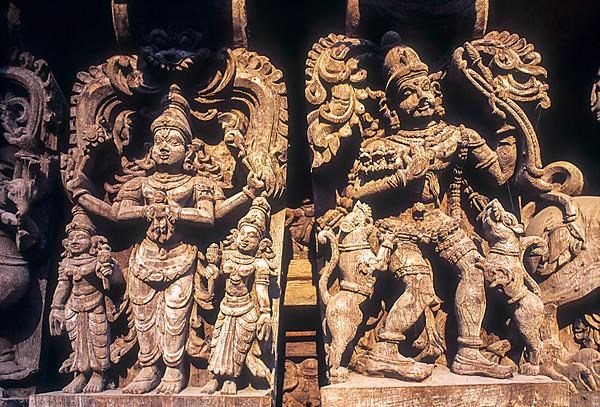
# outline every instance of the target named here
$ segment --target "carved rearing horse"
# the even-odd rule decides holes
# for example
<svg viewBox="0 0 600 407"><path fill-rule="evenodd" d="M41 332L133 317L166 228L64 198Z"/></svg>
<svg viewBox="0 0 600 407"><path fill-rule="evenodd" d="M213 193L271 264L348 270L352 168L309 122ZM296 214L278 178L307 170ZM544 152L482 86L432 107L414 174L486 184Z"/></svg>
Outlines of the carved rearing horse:
<svg viewBox="0 0 600 407"><path fill-rule="evenodd" d="M327 361L329 369L329 377L332 382L342 382L347 380L348 368L341 366L343 355L356 335L364 317L360 306L372 296L375 280L374 271L383 271L387 269L393 243L385 237L376 255L372 250L369 240L373 233L378 232L371 216L371 210L368 205L357 202L352 211L342 218L339 227L340 231L337 237L331 229L322 230L318 235L319 243L324 244L328 242L331 248L331 258L322 270L319 282L319 292L323 303L326 307L326 315L323 325L324 330L331 338L330 344L326 345ZM339 267L339 282L340 290L332 296L327 287L335 267Z"/></svg>

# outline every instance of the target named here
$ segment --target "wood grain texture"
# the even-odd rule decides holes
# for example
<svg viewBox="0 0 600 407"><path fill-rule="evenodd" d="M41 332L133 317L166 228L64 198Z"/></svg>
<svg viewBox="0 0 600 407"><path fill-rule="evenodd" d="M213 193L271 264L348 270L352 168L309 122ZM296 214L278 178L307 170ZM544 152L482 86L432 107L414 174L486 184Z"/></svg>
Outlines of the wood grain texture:
<svg viewBox="0 0 600 407"><path fill-rule="evenodd" d="M133 407L200 407L204 406L219 407L270 407L272 403L268 391L243 390L234 396L212 395L201 394L197 388L188 388L179 394L173 395L159 395L155 394L135 395L124 394L120 391L116 390L107 391L99 394L78 394L74 395L56 392L32 396L29 403L30 407L77 407L81 406L94 407L118 407L122 406Z"/></svg>
<svg viewBox="0 0 600 407"><path fill-rule="evenodd" d="M350 381L342 384L332 385L321 388L321 403L323 407L348 405L348 400L352 400L352 405L356 407L419 407L423 406L432 407L452 406L509 407L529 406L562 407L570 406L567 385L544 377L515 376L512 380L505 380L477 377L466 377L436 368L430 378L420 383L412 383L389 379L378 379L355 375L350 376Z"/></svg>

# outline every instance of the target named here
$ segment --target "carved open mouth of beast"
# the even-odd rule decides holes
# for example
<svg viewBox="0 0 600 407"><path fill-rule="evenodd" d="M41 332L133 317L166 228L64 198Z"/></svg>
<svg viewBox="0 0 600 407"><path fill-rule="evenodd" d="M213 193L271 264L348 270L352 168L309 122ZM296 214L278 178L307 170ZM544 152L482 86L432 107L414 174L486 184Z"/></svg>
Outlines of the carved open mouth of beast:
<svg viewBox="0 0 600 407"><path fill-rule="evenodd" d="M188 30L178 33L171 31L167 32L159 29L155 29L146 37L147 45L141 47L141 56L149 65L161 70L168 71L183 71L188 69L200 60L205 59L211 53L208 49L202 46L204 35L196 31Z"/></svg>

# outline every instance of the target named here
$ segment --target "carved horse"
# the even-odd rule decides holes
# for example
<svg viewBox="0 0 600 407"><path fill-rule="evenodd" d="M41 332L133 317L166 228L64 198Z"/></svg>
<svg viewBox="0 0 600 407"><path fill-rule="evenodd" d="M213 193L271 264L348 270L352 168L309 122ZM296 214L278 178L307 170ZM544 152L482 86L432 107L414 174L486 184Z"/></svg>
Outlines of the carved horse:
<svg viewBox="0 0 600 407"><path fill-rule="evenodd" d="M386 238L375 255L369 243L369 239L377 230L371 215L371 210L368 205L357 202L352 211L342 218L337 237L331 229L322 230L318 235L319 243L324 244L329 243L331 250L331 257L322 270L319 282L319 292L323 303L326 307L324 324L324 330L331 339L330 344L326 345L327 361L329 369L329 377L332 382L342 382L347 380L348 371L346 367L341 366L342 358L350 343L355 337L364 318L361 305L371 297L375 280L374 271L386 271L390 256L392 243ZM335 268L339 268L339 291L332 295L327 286Z"/></svg>

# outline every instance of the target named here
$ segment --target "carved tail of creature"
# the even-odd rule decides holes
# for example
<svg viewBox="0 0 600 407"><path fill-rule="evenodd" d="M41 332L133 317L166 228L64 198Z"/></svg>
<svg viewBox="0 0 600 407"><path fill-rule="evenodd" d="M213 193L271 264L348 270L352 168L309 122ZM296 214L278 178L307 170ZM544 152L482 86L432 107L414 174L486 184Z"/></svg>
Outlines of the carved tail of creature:
<svg viewBox="0 0 600 407"><path fill-rule="evenodd" d="M328 288L328 283L333 271L337 265L339 260L339 251L338 240L337 238L331 229L326 229L319 232L317 236L318 244L326 245L328 241L331 249L331 258L327 261L320 274L319 283L319 292L322 302L326 307L331 297Z"/></svg>

